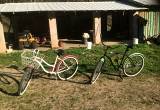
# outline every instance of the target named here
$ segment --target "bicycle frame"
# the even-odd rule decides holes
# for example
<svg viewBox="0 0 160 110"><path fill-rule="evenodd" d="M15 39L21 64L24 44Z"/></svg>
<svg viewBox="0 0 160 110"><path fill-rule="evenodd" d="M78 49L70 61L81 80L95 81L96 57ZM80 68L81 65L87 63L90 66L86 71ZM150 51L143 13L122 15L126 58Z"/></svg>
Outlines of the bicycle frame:
<svg viewBox="0 0 160 110"><path fill-rule="evenodd" d="M57 55L53 65L52 65L48 63L42 58L35 56L33 60L33 61L37 62L45 73L51 74L55 74L55 75L65 71L69 69L69 68L66 64L65 66L67 66L67 69L66 69L62 71L56 71L56 66L59 61L64 61ZM44 67L43 62L46 66L47 64L47 67L51 67L52 69L53 70L49 71ZM64 64L66 63L64 62L63 62Z"/></svg>
<svg viewBox="0 0 160 110"><path fill-rule="evenodd" d="M106 57L110 62L112 66L113 66L116 71L119 71L120 68L122 68L125 57L126 58L128 50L129 52L129 47L127 47L120 61L120 63L117 63L118 65L115 64L109 55L107 55L108 53L107 52L109 48L106 49L104 54L105 55L101 56L105 58L105 62L106 61Z"/></svg>
<svg viewBox="0 0 160 110"><path fill-rule="evenodd" d="M140 53L134 53L129 55L128 52L130 48L133 48L133 45L132 44L127 46L127 47L123 53L123 54L120 55L124 55L120 58L120 62L119 63L119 58L114 60L116 60L115 64L114 61L113 59L112 61L112 56L108 55L109 54L108 52L108 48L109 50L110 46L106 46L102 41L102 43L104 47L104 53L101 58L100 58L92 75L91 74L91 79L90 83L93 84L97 79L102 71L102 70L104 67L106 60L108 59L111 64L114 68L114 70L119 71L119 76L123 81L123 76L122 71L124 74L125 75L131 77L132 75L132 77L137 75L143 68L144 64L144 58L142 54ZM136 72L131 70L131 73L126 70L129 67L133 68L137 67L137 62L134 61L134 59L131 59L138 56L141 60L143 62L139 62L141 63L140 68L141 69L136 70Z"/></svg>

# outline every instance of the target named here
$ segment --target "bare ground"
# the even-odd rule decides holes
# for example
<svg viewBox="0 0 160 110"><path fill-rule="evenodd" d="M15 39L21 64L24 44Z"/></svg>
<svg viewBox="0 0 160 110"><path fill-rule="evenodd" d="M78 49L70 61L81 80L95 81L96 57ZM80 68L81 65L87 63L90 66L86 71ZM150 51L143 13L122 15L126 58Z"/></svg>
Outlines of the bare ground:
<svg viewBox="0 0 160 110"><path fill-rule="evenodd" d="M23 96L16 96L16 89L13 90L12 88L18 88L16 81L9 77L12 83L9 87L2 81L0 81L0 110L160 110L160 75L153 75L142 74L134 78L125 78L122 82L117 76L105 75L101 75L95 84L91 85L87 83L90 79L85 75L81 75L75 76L72 81L66 81L54 80L46 79L49 77L44 76L42 77L34 78L31 82L27 90ZM2 71L9 72L12 76L14 78L19 81L22 75L22 74L12 69L6 70L8 69L0 69Z"/></svg>

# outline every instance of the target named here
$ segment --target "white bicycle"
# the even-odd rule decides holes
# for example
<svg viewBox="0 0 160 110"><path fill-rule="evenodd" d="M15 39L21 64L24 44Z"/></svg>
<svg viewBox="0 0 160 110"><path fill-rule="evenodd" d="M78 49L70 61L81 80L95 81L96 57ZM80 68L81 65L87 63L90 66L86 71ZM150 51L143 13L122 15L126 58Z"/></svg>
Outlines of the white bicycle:
<svg viewBox="0 0 160 110"><path fill-rule="evenodd" d="M32 51L30 50L25 50L21 55L22 65L24 65L25 66L24 73L21 79L19 87L19 95L23 95L27 88L31 80L32 76L34 72L34 70L36 70L40 68L46 73L50 75L54 75L58 76L59 79L63 80L67 80L73 77L77 71L78 69L78 61L76 57L77 56L71 55L64 55L64 51L60 49L56 51L57 55L56 58L54 62L54 64L50 64L45 61L44 59L44 55L43 55L38 52L40 51L36 49Z"/></svg>

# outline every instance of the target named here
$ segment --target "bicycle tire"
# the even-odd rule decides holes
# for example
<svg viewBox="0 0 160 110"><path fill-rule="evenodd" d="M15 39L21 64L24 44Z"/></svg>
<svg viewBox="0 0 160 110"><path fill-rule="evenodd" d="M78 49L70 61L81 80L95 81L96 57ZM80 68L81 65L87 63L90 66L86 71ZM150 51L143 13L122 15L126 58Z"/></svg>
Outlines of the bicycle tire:
<svg viewBox="0 0 160 110"><path fill-rule="evenodd" d="M123 64L123 71L126 76L131 77L137 76L142 70L144 66L144 58L143 54L139 53L134 53L130 55L125 59L125 60Z"/></svg>
<svg viewBox="0 0 160 110"><path fill-rule="evenodd" d="M59 79L63 80L67 80L73 77L74 76L78 69L78 61L75 56L74 56L68 55L70 56L66 56L62 58L62 62L61 60L57 65L57 69L56 72L59 74L57 74L59 78ZM68 68L69 66L69 70Z"/></svg>
<svg viewBox="0 0 160 110"><path fill-rule="evenodd" d="M27 89L31 80L32 76L33 69L29 67L27 67L26 69L25 67L24 73L21 79L19 87L19 93L18 91L19 95L23 95L24 93Z"/></svg>
<svg viewBox="0 0 160 110"><path fill-rule="evenodd" d="M103 66L105 60L104 57L102 57L97 64L96 68L95 68L94 72L91 76L91 80L90 83L93 84L95 83L99 76L101 72L101 70Z"/></svg>

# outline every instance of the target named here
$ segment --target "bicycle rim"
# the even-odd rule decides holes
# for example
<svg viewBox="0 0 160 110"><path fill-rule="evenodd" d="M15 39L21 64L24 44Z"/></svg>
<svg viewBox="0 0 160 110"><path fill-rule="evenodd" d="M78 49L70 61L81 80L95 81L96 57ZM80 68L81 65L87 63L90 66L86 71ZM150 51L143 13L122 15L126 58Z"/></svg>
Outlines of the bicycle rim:
<svg viewBox="0 0 160 110"><path fill-rule="evenodd" d="M72 57L67 57L65 58L59 63L57 68L58 76L61 80L66 80L72 78L77 71L78 67L78 62L76 58Z"/></svg>
<svg viewBox="0 0 160 110"><path fill-rule="evenodd" d="M19 91L19 95L23 95L27 88L31 80L32 76L32 68L26 68L24 73L20 82Z"/></svg>
<svg viewBox="0 0 160 110"><path fill-rule="evenodd" d="M92 73L91 80L91 84L94 84L98 78L101 72L102 67L104 63L104 58L101 58L96 67L93 74Z"/></svg>
<svg viewBox="0 0 160 110"><path fill-rule="evenodd" d="M137 54L133 55L135 54L132 55L127 58L126 59L123 66L124 70L124 74L127 76L132 77L138 75L140 73L144 66L144 59L142 55L137 55L139 54L135 55Z"/></svg>

